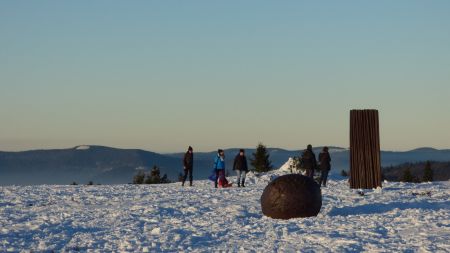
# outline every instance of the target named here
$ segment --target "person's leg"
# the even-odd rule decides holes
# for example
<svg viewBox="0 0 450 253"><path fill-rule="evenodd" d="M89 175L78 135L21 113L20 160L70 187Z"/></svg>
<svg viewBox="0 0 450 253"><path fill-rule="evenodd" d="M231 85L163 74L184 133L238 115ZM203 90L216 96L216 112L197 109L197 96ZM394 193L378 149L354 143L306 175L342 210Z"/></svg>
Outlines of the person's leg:
<svg viewBox="0 0 450 253"><path fill-rule="evenodd" d="M184 173L182 183L182 185L183 187L188 176L188 169L184 169Z"/></svg>
<svg viewBox="0 0 450 253"><path fill-rule="evenodd" d="M323 185L326 187L328 175L329 171L324 171L323 174L324 172Z"/></svg>
<svg viewBox="0 0 450 253"><path fill-rule="evenodd" d="M189 170L189 174L190 186L192 186L193 182L193 168L190 168Z"/></svg>
<svg viewBox="0 0 450 253"><path fill-rule="evenodd" d="M218 185L219 175L219 170L216 170L216 178L215 183L215 187L216 189Z"/></svg>
<svg viewBox="0 0 450 253"><path fill-rule="evenodd" d="M223 171L222 169L218 171L218 181L219 187L223 187L223 185L224 179L223 181L224 175L224 169Z"/></svg>
<svg viewBox="0 0 450 253"><path fill-rule="evenodd" d="M242 185L241 183L242 187L246 187L245 186L246 173L248 172L244 171L242 173Z"/></svg>
<svg viewBox="0 0 450 253"><path fill-rule="evenodd" d="M240 187L241 173L241 171L240 170L236 170L237 180L237 186Z"/></svg>

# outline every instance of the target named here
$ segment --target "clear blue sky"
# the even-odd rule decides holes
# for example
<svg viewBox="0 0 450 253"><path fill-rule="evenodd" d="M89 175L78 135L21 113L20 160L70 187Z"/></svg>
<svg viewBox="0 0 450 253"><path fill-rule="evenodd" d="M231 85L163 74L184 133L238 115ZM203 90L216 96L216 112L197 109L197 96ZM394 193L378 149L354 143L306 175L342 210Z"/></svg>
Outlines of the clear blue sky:
<svg viewBox="0 0 450 253"><path fill-rule="evenodd" d="M81 144L97 144L128 148L140 148L161 152L182 151L190 144L198 150L211 150L221 147L254 147L260 140L267 145L291 149L302 148L307 144L349 147L349 109L374 108L380 111L381 138L382 148L389 150L404 150L425 146L450 149L450 1L206 1L0 1L0 150L16 150L69 147Z"/></svg>

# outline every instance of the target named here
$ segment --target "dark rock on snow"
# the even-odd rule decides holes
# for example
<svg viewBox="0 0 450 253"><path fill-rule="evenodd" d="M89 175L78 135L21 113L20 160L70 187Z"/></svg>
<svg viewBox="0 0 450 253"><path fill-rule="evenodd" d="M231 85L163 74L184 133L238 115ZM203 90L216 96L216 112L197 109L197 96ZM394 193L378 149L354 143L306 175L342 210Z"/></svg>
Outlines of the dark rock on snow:
<svg viewBox="0 0 450 253"><path fill-rule="evenodd" d="M313 179L297 174L289 174L277 178L266 187L261 197L261 205L263 214L269 217L277 219L289 219L293 218L317 216L320 211L322 204L322 199L321 190L318 184Z"/></svg>

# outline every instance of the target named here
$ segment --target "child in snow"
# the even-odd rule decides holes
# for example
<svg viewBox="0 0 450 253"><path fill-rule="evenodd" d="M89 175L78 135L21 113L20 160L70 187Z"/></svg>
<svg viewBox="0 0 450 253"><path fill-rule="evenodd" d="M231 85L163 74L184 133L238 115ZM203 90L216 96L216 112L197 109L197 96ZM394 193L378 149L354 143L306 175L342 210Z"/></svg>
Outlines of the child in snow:
<svg viewBox="0 0 450 253"><path fill-rule="evenodd" d="M215 181L214 179L215 184L215 188L217 188L218 184L223 187L227 187L228 185L228 183L225 177L225 155L224 150L220 149L219 148L217 156L214 163L215 177Z"/></svg>

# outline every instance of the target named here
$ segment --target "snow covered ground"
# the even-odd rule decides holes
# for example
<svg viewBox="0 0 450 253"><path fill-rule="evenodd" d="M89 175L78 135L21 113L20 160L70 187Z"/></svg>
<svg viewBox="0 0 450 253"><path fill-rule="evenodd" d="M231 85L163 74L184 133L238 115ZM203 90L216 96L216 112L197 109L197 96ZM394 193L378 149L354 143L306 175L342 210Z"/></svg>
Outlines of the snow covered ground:
<svg viewBox="0 0 450 253"><path fill-rule="evenodd" d="M259 199L272 174L280 174L285 172L278 171L261 177L250 176L247 188L214 189L209 181L194 181L194 187L182 187L178 184L159 185L71 186L36 186L22 187L16 186L0 187L0 252L49 252L53 250L57 252L213 252L221 251L238 252L412 252L449 252L450 246L450 182L414 184L386 182L382 191L367 191L364 196L358 195L355 190L350 190L345 180L332 180L327 188L323 188L323 207L318 217L302 219L282 220L273 220L262 215Z"/></svg>

